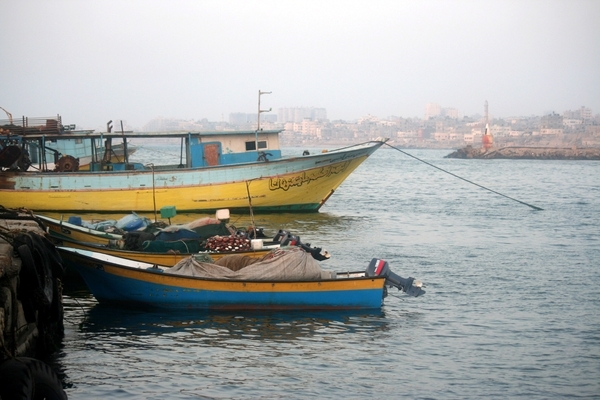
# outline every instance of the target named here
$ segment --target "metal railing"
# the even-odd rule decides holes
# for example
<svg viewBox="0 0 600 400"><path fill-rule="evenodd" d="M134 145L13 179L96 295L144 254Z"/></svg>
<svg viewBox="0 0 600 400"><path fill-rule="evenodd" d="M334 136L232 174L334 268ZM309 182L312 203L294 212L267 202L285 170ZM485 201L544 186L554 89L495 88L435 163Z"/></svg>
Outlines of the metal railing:
<svg viewBox="0 0 600 400"><path fill-rule="evenodd" d="M28 134L51 133L59 133L63 131L62 118L58 115L54 117L28 117L24 116L21 118L13 118L12 121L8 119L0 119L0 128L13 134L19 134L23 135Z"/></svg>

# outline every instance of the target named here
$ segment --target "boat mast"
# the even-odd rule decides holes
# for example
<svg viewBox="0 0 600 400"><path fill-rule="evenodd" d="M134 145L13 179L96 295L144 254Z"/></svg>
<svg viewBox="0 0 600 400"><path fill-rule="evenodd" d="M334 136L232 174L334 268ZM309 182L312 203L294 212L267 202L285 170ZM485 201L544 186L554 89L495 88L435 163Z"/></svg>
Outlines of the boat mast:
<svg viewBox="0 0 600 400"><path fill-rule="evenodd" d="M267 109L269 110L261 110L260 105L260 96L263 94L270 94L273 92L263 92L259 90L258 93L258 103L257 124L257 129L255 135L255 149L258 154L258 133L260 130L260 114L264 112L269 112L273 109L271 108Z"/></svg>

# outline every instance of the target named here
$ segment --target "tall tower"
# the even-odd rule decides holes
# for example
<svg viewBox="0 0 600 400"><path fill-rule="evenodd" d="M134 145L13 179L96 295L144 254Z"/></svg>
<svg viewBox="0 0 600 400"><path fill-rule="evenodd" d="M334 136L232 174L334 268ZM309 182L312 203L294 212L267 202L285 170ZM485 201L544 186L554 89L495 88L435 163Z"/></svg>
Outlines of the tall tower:
<svg viewBox="0 0 600 400"><path fill-rule="evenodd" d="M485 124L484 133L482 137L482 144L483 148L487 150L491 148L493 144L493 138L490 132L489 127L489 123L488 104L487 99L484 104Z"/></svg>
<svg viewBox="0 0 600 400"><path fill-rule="evenodd" d="M487 127L489 122L488 105L488 101L486 100L484 104L484 110L485 122L485 126Z"/></svg>

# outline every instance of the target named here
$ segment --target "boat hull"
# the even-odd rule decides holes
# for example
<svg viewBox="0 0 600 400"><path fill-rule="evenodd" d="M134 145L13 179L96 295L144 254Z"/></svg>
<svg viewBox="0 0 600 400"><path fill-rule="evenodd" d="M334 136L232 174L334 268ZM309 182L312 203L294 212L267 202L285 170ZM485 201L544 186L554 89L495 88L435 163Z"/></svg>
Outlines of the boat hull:
<svg viewBox="0 0 600 400"><path fill-rule="evenodd" d="M122 239L122 235L103 232L83 227L59 220L40 215L36 216L47 226L49 235L59 240L67 240L75 242L79 242L97 244L102 244L107 245L110 240L118 240Z"/></svg>
<svg viewBox="0 0 600 400"><path fill-rule="evenodd" d="M254 212L316 212L351 173L371 154L385 142L374 141L365 144L325 153L272 161L186 169L83 172L15 172L5 171L0 177L0 196L4 207L25 207L36 211L111 212L151 212L164 206L175 206L180 212L207 212L225 208L235 212L247 212L251 205Z"/></svg>
<svg viewBox="0 0 600 400"><path fill-rule="evenodd" d="M155 253L114 249L95 244L65 240L61 243L64 247L99 252L116 257L162 266L171 267L186 258L190 257L193 254L185 253ZM256 258L262 257L269 253L272 249L264 249L260 250L255 250L232 252L219 252L196 253L199 254L205 254L209 256L214 260L218 260L225 256L234 254Z"/></svg>
<svg viewBox="0 0 600 400"><path fill-rule="evenodd" d="M192 309L243 310L323 310L380 308L383 301L385 277L363 277L330 279L315 281L246 281L211 279L174 275L154 268L146 269L141 265L134 267L120 265L109 261L96 258L61 247L59 250L64 261L77 270L88 286L95 298L101 303L127 305L135 307Z"/></svg>
<svg viewBox="0 0 600 400"><path fill-rule="evenodd" d="M62 246L67 247L91 251L99 252L113 256L153 264L170 267L174 265L178 262L191 255L190 253L157 253L125 250L107 247L110 240L120 240L124 237L120 235L102 232L61 221L46 216L38 215L36 216L47 226L49 235L60 242ZM264 249L233 252L213 252L207 253L213 260L217 260L227 255L235 254L258 258L267 254L272 250L273 246L265 246Z"/></svg>

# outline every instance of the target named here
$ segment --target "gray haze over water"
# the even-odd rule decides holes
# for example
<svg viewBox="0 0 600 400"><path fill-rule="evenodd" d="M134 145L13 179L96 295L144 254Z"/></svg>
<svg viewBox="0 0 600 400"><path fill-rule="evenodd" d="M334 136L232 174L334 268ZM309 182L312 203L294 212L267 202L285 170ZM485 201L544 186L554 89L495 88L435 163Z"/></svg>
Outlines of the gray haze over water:
<svg viewBox="0 0 600 400"><path fill-rule="evenodd" d="M0 105L16 116L63 116L63 122L94 129L104 126L109 119L125 121L136 128L159 116L188 119L227 120L230 112L256 112L258 90L274 92L262 98L264 108L313 106L326 108L330 119L352 120L365 115L423 117L425 104L431 102L458 109L462 115L483 114L483 102L488 99L491 113L498 117L519 116L589 107L596 114L600 109L600 24L600 1L558 1L176 1L40 1L3 1L0 29Z"/></svg>

